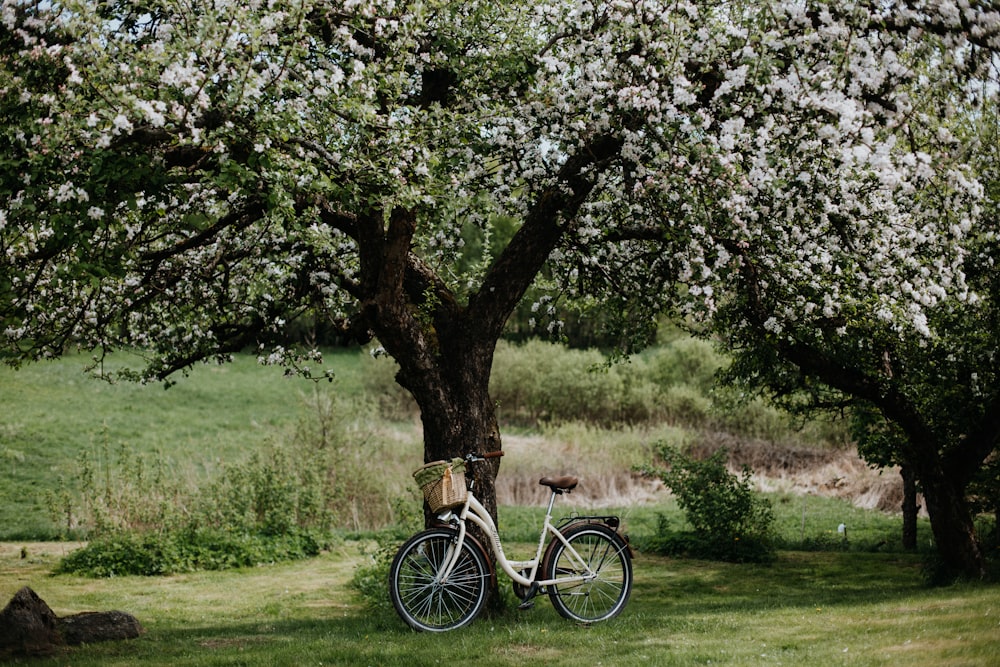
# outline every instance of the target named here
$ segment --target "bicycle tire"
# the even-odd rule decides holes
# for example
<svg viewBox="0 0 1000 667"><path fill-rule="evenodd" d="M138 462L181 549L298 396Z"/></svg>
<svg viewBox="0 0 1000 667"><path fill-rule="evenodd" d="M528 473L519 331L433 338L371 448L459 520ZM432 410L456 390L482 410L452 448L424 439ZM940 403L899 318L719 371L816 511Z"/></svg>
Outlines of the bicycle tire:
<svg viewBox="0 0 1000 667"><path fill-rule="evenodd" d="M568 542L596 575L595 579L558 585L548 585L547 590L553 607L565 618L583 623L591 623L606 620L618 615L628 602L632 586L632 568L630 552L626 544L615 531L605 525L588 523L569 526L562 532ZM553 540L545 558L544 579L554 579L583 573L584 569L560 540Z"/></svg>
<svg viewBox="0 0 1000 667"><path fill-rule="evenodd" d="M447 565L456 543L457 535L454 531L443 529L430 529L415 535L400 547L391 564L389 578L390 596L395 609L404 622L417 631L440 632L452 630L465 626L477 616L485 604L489 589L487 580L490 576L490 570L480 551L468 541L463 542L460 555L447 581L443 584L436 582L438 573Z"/></svg>

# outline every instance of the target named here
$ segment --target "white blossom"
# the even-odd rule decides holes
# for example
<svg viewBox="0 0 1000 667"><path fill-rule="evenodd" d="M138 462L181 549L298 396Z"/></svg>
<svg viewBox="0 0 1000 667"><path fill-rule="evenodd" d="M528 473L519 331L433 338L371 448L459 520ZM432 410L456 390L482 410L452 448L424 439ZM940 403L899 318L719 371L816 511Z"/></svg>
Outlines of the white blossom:
<svg viewBox="0 0 1000 667"><path fill-rule="evenodd" d="M129 134L134 130L132 122L123 114L119 113L112 121L112 130L114 134Z"/></svg>

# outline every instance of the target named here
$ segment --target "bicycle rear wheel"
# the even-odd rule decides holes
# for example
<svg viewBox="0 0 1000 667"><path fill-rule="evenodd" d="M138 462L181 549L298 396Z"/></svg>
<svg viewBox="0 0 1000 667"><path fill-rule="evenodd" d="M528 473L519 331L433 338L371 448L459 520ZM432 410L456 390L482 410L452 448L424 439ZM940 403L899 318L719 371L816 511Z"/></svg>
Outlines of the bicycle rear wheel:
<svg viewBox="0 0 1000 667"><path fill-rule="evenodd" d="M471 622L484 606L489 589L486 579L490 576L488 567L481 553L467 541L463 542L460 553L453 569L445 582L438 581L450 562L457 544L455 531L440 529L432 529L414 535L398 551L390 567L389 586L391 599L397 612L404 621L415 630L437 632L457 629Z"/></svg>
<svg viewBox="0 0 1000 667"><path fill-rule="evenodd" d="M611 528L598 524L580 524L567 528L563 534L570 546L554 540L545 560L545 579L552 579L586 575L590 572L589 579L548 586L548 594L555 609L565 618L585 623L607 620L619 614L628 601L632 585L632 571L631 558L627 545Z"/></svg>

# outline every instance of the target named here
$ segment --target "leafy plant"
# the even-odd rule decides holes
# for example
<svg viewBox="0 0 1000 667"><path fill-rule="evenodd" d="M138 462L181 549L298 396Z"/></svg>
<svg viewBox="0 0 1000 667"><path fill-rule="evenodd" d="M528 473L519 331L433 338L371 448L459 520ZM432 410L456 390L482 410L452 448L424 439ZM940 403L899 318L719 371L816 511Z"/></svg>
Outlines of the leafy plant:
<svg viewBox="0 0 1000 667"><path fill-rule="evenodd" d="M190 529L174 532L120 532L104 536L69 554L57 565L56 572L79 574L96 577L106 577L130 575L151 576L203 570L220 570L317 556L330 539L307 531L292 530L281 535L251 534L235 534L220 529Z"/></svg>
<svg viewBox="0 0 1000 667"><path fill-rule="evenodd" d="M351 586L360 596L366 608L373 612L387 612L393 608L389 598L387 585L391 563L401 542L400 537L392 533L383 532L378 537L374 547L363 549L363 553L366 557L366 562L356 568L351 581Z"/></svg>
<svg viewBox="0 0 1000 667"><path fill-rule="evenodd" d="M660 445L657 452L663 466L646 466L643 471L660 478L673 493L693 530L679 533L672 530L667 522L661 520L659 534L653 547L664 553L681 554L739 562L769 560L773 555L774 516L770 503L753 490L750 469L745 466L740 475L733 474L725 467L725 450L719 449L707 459L697 460L668 445Z"/></svg>

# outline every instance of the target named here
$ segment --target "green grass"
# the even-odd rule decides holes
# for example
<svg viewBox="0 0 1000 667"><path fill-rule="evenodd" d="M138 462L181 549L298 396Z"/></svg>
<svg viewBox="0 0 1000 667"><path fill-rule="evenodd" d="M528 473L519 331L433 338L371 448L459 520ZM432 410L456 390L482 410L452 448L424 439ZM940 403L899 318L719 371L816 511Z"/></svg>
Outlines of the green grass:
<svg viewBox="0 0 1000 667"><path fill-rule="evenodd" d="M1000 652L1000 591L997 586L957 586L929 589L922 586L917 558L908 555L782 552L772 566L753 566L671 560L640 553L635 562L636 581L631 601L619 619L590 627L580 627L558 617L546 599L528 613L511 609L493 618L481 618L466 629L442 635L412 633L391 612L374 614L361 607L347 583L362 557L360 544L347 541L329 553L310 560L222 573L201 573L163 578L124 577L105 581L48 574L58 553L69 545L26 545L28 558L19 558L20 544L0 545L0 598L7 599L20 587L28 584L61 615L90 610L118 609L136 615L147 631L136 640L86 646L31 665L347 665L476 665L480 667L527 664L566 665L895 665L920 666L994 664Z"/></svg>
<svg viewBox="0 0 1000 667"><path fill-rule="evenodd" d="M845 500L813 495L769 494L774 510L777 533L780 543L797 548L806 548L844 550L874 550L897 551L902 550L902 520L900 515L862 509ZM929 552L932 548L930 522L925 516L918 520L918 550ZM845 528L844 534L837 531L842 523Z"/></svg>
<svg viewBox="0 0 1000 667"><path fill-rule="evenodd" d="M333 386L283 376L280 368L261 368L252 356L239 355L231 365L197 365L188 377L177 377L177 384L166 390L161 385L109 384L81 373L88 360L84 355L29 365L19 370L0 367L0 515L0 539L54 538L64 531L49 518L44 494L59 489L59 477L70 478L83 452L99 458L106 446L113 453L123 446L135 453L155 454L178 474L204 480L222 461L237 461L293 426L307 410L307 399L314 390L335 390L351 397L359 391L360 352L332 352L326 362L338 371Z"/></svg>
<svg viewBox="0 0 1000 667"><path fill-rule="evenodd" d="M775 509L775 530L779 547L797 550L820 550L849 552L903 552L901 540L901 518L896 515L857 508L845 500L815 496L797 496L766 494ZM642 546L657 533L660 517L664 517L672 530L689 529L683 513L671 497L657 504L595 510L593 514L614 514L623 518L623 528L637 545ZM499 511L500 531L505 540L521 542L535 542L544 516L544 507L516 507L500 506ZM930 524L926 517L918 520L919 553L932 552ZM585 512L584 510L561 507L556 504L556 518ZM838 526L843 523L846 527L846 534L838 533Z"/></svg>

